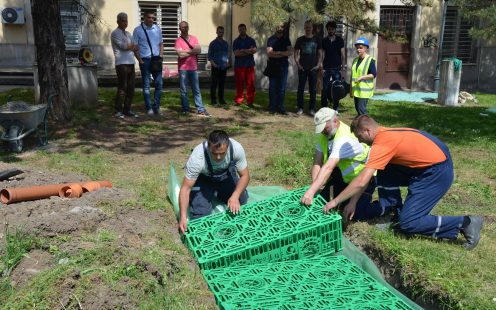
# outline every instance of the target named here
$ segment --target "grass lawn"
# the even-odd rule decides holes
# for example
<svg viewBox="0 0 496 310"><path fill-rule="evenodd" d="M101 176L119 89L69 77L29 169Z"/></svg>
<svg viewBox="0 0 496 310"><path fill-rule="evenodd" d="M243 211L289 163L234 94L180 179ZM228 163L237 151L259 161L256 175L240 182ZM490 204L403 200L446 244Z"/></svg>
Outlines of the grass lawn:
<svg viewBox="0 0 496 310"><path fill-rule="evenodd" d="M462 238L453 243L422 237L407 238L389 231L383 231L368 223L354 223L347 226L347 233L361 240L360 244L367 244L367 249L400 274L403 285L411 295L446 309L496 309L496 133L496 113L485 116L479 114L496 102L496 95L476 94L479 104L453 108L403 102L370 102L368 108L369 112L381 125L419 128L437 136L447 143L453 156L455 171L455 183L432 213L440 215L483 215L485 220L481 242L473 252L462 249ZM10 236L20 246L8 248L0 239L0 273L5 272L0 281L0 308L15 308L32 307L37 304L44 308L60 306L53 292L74 269L82 270L80 283L75 288L75 295L82 296L91 288L91 275L95 272L111 285L119 286L123 277L130 278L129 295L142 301L139 305L145 309L160 308L183 309L210 308L201 303L203 288L199 287L200 276L191 271L191 255L168 233L173 227L158 233L160 242L153 246L144 247L142 252L131 254L158 265L170 256L171 248L174 252L173 263L180 277L171 277L165 285L158 287L142 270L114 257L121 255L114 233L105 230L85 235L84 242L94 244L93 248L83 250L72 264L59 266L37 276L26 288L16 291L9 286L7 269L12 270L13 262L32 248L46 249L58 259L65 257L57 248L65 241L63 237L50 239L23 237L22 233ZM151 211L164 210L168 217L173 217L170 205L165 196L165 182L158 162L145 162L139 170L127 171L120 166L124 155L117 150L93 150L89 141L81 141L81 145L66 152L55 154L37 150L34 156L26 157L2 153L0 159L5 162L21 163L42 169L55 170L64 167L70 171L93 178L113 178L117 180L116 185L136 192L136 198L117 206L121 208L139 204ZM264 165L250 171L253 184L272 184L295 188L308 184L314 144L313 127L305 131L295 130L291 123L297 119L289 116L276 131L277 139L284 141L284 146L267 155ZM108 122L112 114L115 89L100 89L100 108L91 110L76 109L70 128L57 131L52 140L77 139L79 130L90 125ZM142 122L121 129L142 138L151 134L166 135L175 129L158 123ZM242 136L246 132L258 134L261 141L267 141L263 134L267 127L232 123L216 124L213 117L210 123ZM162 101L164 107L174 107L180 117L179 91L168 89ZM32 91L14 90L0 94L0 103L6 102L7 94L13 94L15 99L33 100ZM350 97L341 101L345 110L340 114L347 124L356 114ZM256 96L256 113L266 113L268 98L267 93L259 91ZM294 93L287 93L286 106L291 113L296 111L296 97ZM142 110L143 102L141 92L135 92L135 106ZM98 206L110 213L115 212L116 206ZM204 101L209 109L208 90L203 90ZM226 97L232 101L233 91L227 91ZM184 159L189 150L183 146Z"/></svg>

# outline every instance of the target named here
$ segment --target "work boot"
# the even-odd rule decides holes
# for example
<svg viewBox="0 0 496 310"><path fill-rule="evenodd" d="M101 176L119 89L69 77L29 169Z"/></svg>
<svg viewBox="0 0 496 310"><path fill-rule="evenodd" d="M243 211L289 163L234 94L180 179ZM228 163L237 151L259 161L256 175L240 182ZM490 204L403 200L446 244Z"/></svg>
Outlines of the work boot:
<svg viewBox="0 0 496 310"><path fill-rule="evenodd" d="M483 218L479 216L468 216L470 222L466 227L461 229L462 234L463 234L467 241L467 242L463 244L463 247L468 250L470 250L474 249L477 245L480 239L480 233L483 226Z"/></svg>

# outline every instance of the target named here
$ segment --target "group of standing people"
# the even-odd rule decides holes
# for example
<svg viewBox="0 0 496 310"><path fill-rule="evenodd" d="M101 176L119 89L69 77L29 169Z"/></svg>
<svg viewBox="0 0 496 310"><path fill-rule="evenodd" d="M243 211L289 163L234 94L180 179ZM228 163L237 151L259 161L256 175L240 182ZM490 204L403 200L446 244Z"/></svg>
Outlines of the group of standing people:
<svg viewBox="0 0 496 310"><path fill-rule="evenodd" d="M162 67L164 47L161 29L154 23L155 17L155 12L146 10L143 16L143 22L135 28L132 35L126 31L128 24L128 17L126 13L118 13L117 18L118 27L111 33L111 42L115 58L115 65L118 82L118 86L115 104L116 118L137 117L138 115L130 110L135 86L135 73L134 66L136 58L139 65L142 81L142 87L145 106L148 115L162 115L160 104L163 86ZM179 25L180 34L175 43L175 50L178 56L178 64L182 113L186 114L190 113L187 87L190 83L198 116L210 117L203 104L199 86L197 67L197 55L201 53L201 48L196 37L189 34L189 27L187 22L183 21ZM152 98L150 86L152 78L155 88Z"/></svg>
<svg viewBox="0 0 496 310"><path fill-rule="evenodd" d="M306 21L304 25L305 34L297 39L293 49L290 39L284 35L284 25L278 26L274 34L267 40L267 67L264 72L269 78L269 112L286 115L285 98L289 64L289 57L294 56L298 73L297 114L304 114L304 92L307 82L310 97L308 112L311 116L315 116L318 73L323 70L321 106L326 108L331 100L334 111L339 109L339 97L330 98L329 94L334 82L342 80L342 72L346 69L345 46L343 39L336 35L337 24L331 21L326 24L327 36L322 40L314 34L313 21ZM131 109L132 98L134 94L135 78L134 64L136 59L139 63L145 107L148 115L162 115L160 104L163 85L162 66L164 48L161 29L154 23L155 11L145 11L142 23L135 28L132 35L126 31L128 24L127 13L117 14L117 27L110 36L115 57L115 65L118 81L118 87L115 104L116 118L138 117ZM202 50L197 38L189 33L189 25L185 20L179 23L180 34L175 43L175 50L178 56L178 65L182 114L189 114L188 84L191 88L198 116L210 116L203 104L199 85L198 70L198 55ZM241 105L246 100L247 106L253 107L255 96L255 62L254 55L257 51L256 41L247 34L247 26L241 23L238 27L239 36L233 41L234 65L236 88L234 104ZM351 71L350 96L354 98L356 111L359 115L367 113L367 103L374 90L374 80L377 74L376 60L367 53L369 46L368 39L359 38L354 42L358 56L353 61ZM231 65L228 52L228 44L224 39L224 27L220 26L216 30L217 37L209 44L208 59L211 65L211 81L210 96L212 104L226 104L224 89L226 74ZM152 98L150 86L152 78L155 89Z"/></svg>
<svg viewBox="0 0 496 310"><path fill-rule="evenodd" d="M316 109L317 85L320 70L324 71L321 98L321 107L327 107L330 100L334 110L338 110L340 97L336 96L329 96L334 81L342 82L343 70L347 69L345 54L345 44L343 39L336 35L337 24L333 21L327 22L326 27L328 35L322 40L314 34L313 21L306 21L304 25L305 34L297 39L293 49L290 39L284 35L284 25L277 26L275 33L267 40L267 66L263 73L269 77L269 112L287 115L284 101L287 82L289 63L289 57L293 56L298 69L297 115L304 114L304 92L308 80L308 91L310 96L308 114L314 117ZM238 26L239 35L233 42L233 52L235 57L234 68L236 84L236 93L234 101L235 105L241 105L245 97L244 89L246 85L246 102L249 107L253 106L255 95L255 63L254 58L257 48L255 40L247 35L247 29L245 23ZM367 114L366 106L369 98L373 95L374 85L374 80L377 74L376 60L366 53L369 47L368 39L358 38L355 43L356 50L358 55L354 61L351 70L350 96L354 97L355 105L358 115ZM217 38L211 42L209 46L208 59L212 66L212 79L210 93L212 104L225 104L224 93L224 87L226 72L230 65L228 53L228 44L223 38L224 28L220 25L217 29Z"/></svg>

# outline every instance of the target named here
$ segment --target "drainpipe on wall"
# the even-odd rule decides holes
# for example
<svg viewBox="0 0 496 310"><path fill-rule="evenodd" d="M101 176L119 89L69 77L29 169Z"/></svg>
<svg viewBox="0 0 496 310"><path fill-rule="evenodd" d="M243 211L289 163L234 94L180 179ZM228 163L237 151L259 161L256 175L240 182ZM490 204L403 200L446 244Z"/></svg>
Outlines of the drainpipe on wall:
<svg viewBox="0 0 496 310"><path fill-rule="evenodd" d="M436 70L434 78L434 83L433 88L436 93L439 89L440 73L440 67L442 55L442 49L444 36L445 24L447 8L448 4L447 1L443 1L442 17L440 38L438 46L438 54L436 66Z"/></svg>
<svg viewBox="0 0 496 310"><path fill-rule="evenodd" d="M233 39L232 36L233 32L232 28L233 20L233 0L231 0L227 2L227 6L226 23L226 28L227 32L225 38L226 36L226 40L228 43L228 54L231 61L231 64L233 64L232 53L232 43Z"/></svg>

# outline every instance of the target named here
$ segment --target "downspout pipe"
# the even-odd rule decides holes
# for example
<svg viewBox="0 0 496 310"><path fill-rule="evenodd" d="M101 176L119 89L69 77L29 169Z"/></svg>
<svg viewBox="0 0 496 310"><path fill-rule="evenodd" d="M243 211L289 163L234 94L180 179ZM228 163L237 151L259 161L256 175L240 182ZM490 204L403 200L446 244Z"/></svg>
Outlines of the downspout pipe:
<svg viewBox="0 0 496 310"><path fill-rule="evenodd" d="M233 32L233 0L229 0L227 3L227 13L226 19L228 34L227 32L226 37L228 44L228 54L230 59L230 63L233 64L232 53Z"/></svg>
<svg viewBox="0 0 496 310"><path fill-rule="evenodd" d="M443 2L442 16L441 27L440 38L438 46L438 53L436 67L436 73L435 71L433 90L437 92L439 90L440 76L440 67L442 56L442 52L444 35L446 16L447 9L448 5L448 0L444 1Z"/></svg>

